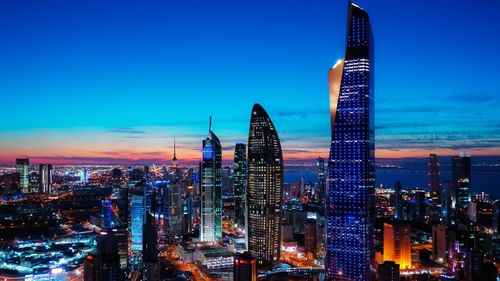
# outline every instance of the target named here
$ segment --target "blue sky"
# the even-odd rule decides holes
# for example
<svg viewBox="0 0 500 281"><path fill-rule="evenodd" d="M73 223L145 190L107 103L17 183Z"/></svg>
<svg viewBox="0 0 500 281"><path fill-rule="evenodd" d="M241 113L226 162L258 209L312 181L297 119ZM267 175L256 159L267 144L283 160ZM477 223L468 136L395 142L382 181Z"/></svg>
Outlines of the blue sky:
<svg viewBox="0 0 500 281"><path fill-rule="evenodd" d="M347 1L259 1L6 1L0 1L0 93L2 101L0 131L0 162L12 162L16 156L28 156L34 159L56 161L163 161L170 158L173 135L177 136L181 152L189 159L194 160L208 129L208 116L213 115L214 129L227 151L225 158L231 159L234 142L246 142L251 107L256 101L264 106L273 120L282 139L285 156L291 160L309 159L318 154L326 155L329 145L327 71L344 53ZM500 24L496 15L500 5L498 1L372 1L358 1L370 14L375 37L376 75L376 124L377 156L382 157L424 156L429 153L451 154L461 150L469 150L475 155L500 155L500 118L496 111L500 104L499 70Z"/></svg>

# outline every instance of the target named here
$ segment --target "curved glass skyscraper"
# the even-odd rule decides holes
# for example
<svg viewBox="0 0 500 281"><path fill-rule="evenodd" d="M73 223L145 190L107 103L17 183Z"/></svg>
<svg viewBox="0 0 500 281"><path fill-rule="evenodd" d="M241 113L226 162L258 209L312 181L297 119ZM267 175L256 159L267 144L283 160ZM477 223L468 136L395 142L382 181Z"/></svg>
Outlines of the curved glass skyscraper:
<svg viewBox="0 0 500 281"><path fill-rule="evenodd" d="M248 146L248 150L247 218L246 229L247 229L248 249L251 255L256 258L260 267L271 268L279 261L280 253L281 229L281 212L283 188L283 160L280 142L278 134L270 118L264 109L258 104L254 104L251 115Z"/></svg>
<svg viewBox="0 0 500 281"><path fill-rule="evenodd" d="M327 202L327 237L325 267L327 280L371 280L370 263L373 250L372 240L374 193L374 102L373 71L374 61L372 45L373 41L368 14L361 7L349 2L348 12L345 59L339 62L330 70L329 77L330 103L332 131L331 147L329 161L329 182Z"/></svg>
<svg viewBox="0 0 500 281"><path fill-rule="evenodd" d="M213 132L211 128L211 119L210 117L209 135L202 143L201 183L201 217L200 240L211 242L215 241L222 237L222 207L221 184L221 177L222 169L221 165L222 157L222 151L220 142L218 138Z"/></svg>

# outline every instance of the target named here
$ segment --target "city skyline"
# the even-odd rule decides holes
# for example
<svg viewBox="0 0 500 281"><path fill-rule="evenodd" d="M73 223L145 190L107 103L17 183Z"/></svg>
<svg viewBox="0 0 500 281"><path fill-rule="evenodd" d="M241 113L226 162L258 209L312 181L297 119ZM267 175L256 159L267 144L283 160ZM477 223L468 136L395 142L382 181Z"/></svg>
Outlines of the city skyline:
<svg viewBox="0 0 500 281"><path fill-rule="evenodd" d="M193 164L199 161L199 139L204 137L206 118L212 114L223 148L224 161L232 161L235 142L246 142L247 111L256 101L266 107L280 131L285 164L314 163L315 158L328 155L329 131L327 102L328 98L327 71L342 55L342 39L345 35L345 23L331 18L343 18L344 2L319 1L312 4L299 1L287 4L258 2L237 4L220 1L209 6L199 2L200 10L192 11L189 4L153 2L149 4L123 3L113 14L109 3L82 5L78 3L61 3L56 7L34 2L30 6L1 2L0 33L5 39L0 58L5 62L0 68L0 91L5 104L23 104L2 108L3 121L0 127L0 163L13 164L18 157L30 158L31 163L74 164L163 164L172 158L173 138L177 136L177 153L181 163ZM446 9L452 1L432 2L406 3L388 1L380 5L359 1L374 16L373 29L385 31L376 40L377 72L376 157L426 157L430 153L449 156L466 149L474 156L499 155L499 122L493 110L500 100L494 77L497 58L488 56L498 44L498 38L489 34L500 27L491 14L500 4L494 1L485 1L490 10L473 3L453 3L455 9ZM218 95L218 100L200 100L202 92ZM83 9L84 13L74 13L74 9ZM405 9L404 15L393 12ZM418 35L425 34L425 41Z"/></svg>
<svg viewBox="0 0 500 281"><path fill-rule="evenodd" d="M148 1L26 1L6 1L0 3L0 62L0 90L2 103L0 130L0 275L1 281L36 280L69 281L307 281L500 281L500 120L495 110L500 104L500 88L497 81L498 44L496 13L500 4L487 0L480 5L450 0L397 1L261 0L238 2L224 0Z"/></svg>

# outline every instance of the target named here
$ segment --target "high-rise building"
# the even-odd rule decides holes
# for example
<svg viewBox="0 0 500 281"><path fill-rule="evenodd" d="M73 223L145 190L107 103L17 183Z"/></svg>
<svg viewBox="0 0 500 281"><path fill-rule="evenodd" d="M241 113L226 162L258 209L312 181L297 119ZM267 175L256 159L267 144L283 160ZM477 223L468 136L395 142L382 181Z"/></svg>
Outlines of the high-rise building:
<svg viewBox="0 0 500 281"><path fill-rule="evenodd" d="M447 226L451 224L453 220L452 198L453 191L453 187L449 181L444 181L441 186L441 220L443 224L447 225Z"/></svg>
<svg viewBox="0 0 500 281"><path fill-rule="evenodd" d="M324 158L319 157L317 160L317 179L318 177L316 192L316 200L319 202L324 202L326 193L326 182L325 169L325 165Z"/></svg>
<svg viewBox="0 0 500 281"><path fill-rule="evenodd" d="M418 222L423 222L425 219L425 191L416 189L414 189L413 192L412 199L410 205L410 220Z"/></svg>
<svg viewBox="0 0 500 281"><path fill-rule="evenodd" d="M437 156L436 154L430 154L429 159L428 167L429 173L429 192L432 200L435 205L441 204L440 203L440 194L441 188L440 190L441 185L440 176L440 167Z"/></svg>
<svg viewBox="0 0 500 281"><path fill-rule="evenodd" d="M142 263L143 239L143 226L145 222L146 207L145 188L143 187L135 187L131 192L131 215L130 221L131 243L131 249L133 254L132 261L132 265Z"/></svg>
<svg viewBox="0 0 500 281"><path fill-rule="evenodd" d="M432 245L433 243L432 251L432 255L433 259L440 263L444 263L446 260L446 248L447 244L446 235L446 229L445 225L441 224L437 225L433 225L432 228Z"/></svg>
<svg viewBox="0 0 500 281"><path fill-rule="evenodd" d="M307 219L305 223L304 232L304 250L306 254L309 258L313 258L316 256L317 232L317 228L316 219Z"/></svg>
<svg viewBox="0 0 500 281"><path fill-rule="evenodd" d="M456 207L459 213L466 209L469 203L470 199L471 177L471 156L467 153L460 153L460 155L452 158L452 182L454 189L456 197Z"/></svg>
<svg viewBox="0 0 500 281"><path fill-rule="evenodd" d="M384 223L383 238L383 246L384 256L383 254L384 261L393 261L397 263L401 268L406 269L411 267L411 227L409 224L397 222L391 223Z"/></svg>
<svg viewBox="0 0 500 281"><path fill-rule="evenodd" d="M125 276L120 268L120 260L118 244L118 240L114 238L114 233L109 229L110 232L102 232L96 237L97 245L97 249L95 254L88 255L84 264L84 281L117 281L126 280Z"/></svg>
<svg viewBox="0 0 500 281"><path fill-rule="evenodd" d="M248 252L244 253L236 256L234 260L234 281L256 281L257 279L256 259L251 256Z"/></svg>
<svg viewBox="0 0 500 281"><path fill-rule="evenodd" d="M53 193L52 186L52 165L50 164L40 164L39 167L39 184L40 188L39 192L44 193Z"/></svg>
<svg viewBox="0 0 500 281"><path fill-rule="evenodd" d="M201 181L201 217L200 240L211 242L215 241L222 237L222 202L221 177L222 169L221 165L222 161L222 151L220 142L218 138L213 132L211 126L212 122L210 116L209 129L209 134L202 144Z"/></svg>
<svg viewBox="0 0 500 281"><path fill-rule="evenodd" d="M348 8L347 31L345 59L338 62L329 72L330 110L332 135L329 162L329 179L328 196L326 210L327 234L325 265L326 276L328 280L371 280L370 263L373 253L372 231L373 227L375 170L374 159L375 143L374 134L374 64L372 31L368 14L361 8L349 1Z"/></svg>
<svg viewBox="0 0 500 281"><path fill-rule="evenodd" d="M401 193L403 188L401 182L397 181L394 188L394 208L395 206L394 215L395 219L404 220L404 214L403 210L404 210L403 202Z"/></svg>
<svg viewBox="0 0 500 281"><path fill-rule="evenodd" d="M242 143L237 143L235 147L234 157L233 174L234 187L235 207L235 220L238 225L244 225L245 221L246 201L246 194L247 174L246 151L246 145Z"/></svg>
<svg viewBox="0 0 500 281"><path fill-rule="evenodd" d="M183 217L182 206L182 195L181 184L175 183L169 186L170 197L169 195L170 202L169 206L170 210L169 215L170 215L169 222L169 235L174 236L178 236L182 235L182 221Z"/></svg>
<svg viewBox="0 0 500 281"><path fill-rule="evenodd" d="M281 227L281 212L283 192L283 160L280 142L278 134L274 125L267 113L261 105L255 104L252 109L250 121L249 137L248 142L248 173L247 196L247 221L246 226L247 244L250 254L257 259L258 264L262 267L271 268L279 261L280 255Z"/></svg>
<svg viewBox="0 0 500 281"><path fill-rule="evenodd" d="M16 171L19 176L19 186L21 190L21 192L25 193L29 193L29 159L25 158L17 158L16 161Z"/></svg>
<svg viewBox="0 0 500 281"><path fill-rule="evenodd" d="M386 261L378 265L378 281L400 281L400 265L392 261Z"/></svg>
<svg viewBox="0 0 500 281"><path fill-rule="evenodd" d="M183 198L182 213L183 211L182 226L182 233L186 234L191 233L192 229L193 211L193 200L192 195L187 195Z"/></svg>
<svg viewBox="0 0 500 281"><path fill-rule="evenodd" d="M114 226L113 217L112 205L112 201L108 199L105 199L101 201L101 218L102 222L101 227L104 228L111 228Z"/></svg>
<svg viewBox="0 0 500 281"><path fill-rule="evenodd" d="M159 281L159 271L157 241L157 230L154 221L154 217L149 213L147 213L145 222L143 228L143 273L142 273L144 281Z"/></svg>

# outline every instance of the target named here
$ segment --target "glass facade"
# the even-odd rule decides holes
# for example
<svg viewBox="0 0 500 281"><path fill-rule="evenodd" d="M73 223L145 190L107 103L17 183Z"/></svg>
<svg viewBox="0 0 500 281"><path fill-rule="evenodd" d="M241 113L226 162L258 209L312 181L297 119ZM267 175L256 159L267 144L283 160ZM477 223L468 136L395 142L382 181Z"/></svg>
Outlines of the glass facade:
<svg viewBox="0 0 500 281"><path fill-rule="evenodd" d="M471 158L469 154L465 153L461 153L460 155L452 158L452 181L456 197L456 209L460 212L466 209L470 201L470 196L471 162Z"/></svg>
<svg viewBox="0 0 500 281"><path fill-rule="evenodd" d="M278 134L270 118L266 112L259 104L255 104L251 114L248 147L247 221L246 226L247 240L248 249L252 257L256 258L258 263L262 267L272 268L279 261L280 255L281 229L281 214L283 190L283 160L280 142Z"/></svg>
<svg viewBox="0 0 500 281"><path fill-rule="evenodd" d="M215 241L222 237L222 214L221 177L222 169L221 165L222 157L222 151L220 142L218 138L211 129L211 120L210 122L209 136L203 141L202 146L201 180L201 219L200 240L210 242Z"/></svg>
<svg viewBox="0 0 500 281"><path fill-rule="evenodd" d="M320 158L317 159L317 166L318 170L317 171L317 175L318 179L316 189L316 200L319 202L324 202L326 190L326 186L325 167L325 163L324 159L320 157Z"/></svg>
<svg viewBox="0 0 500 281"><path fill-rule="evenodd" d="M134 252L139 252L143 250L143 227L145 220L145 205L144 194L139 190L135 190L131 198L131 242L131 250Z"/></svg>
<svg viewBox="0 0 500 281"><path fill-rule="evenodd" d="M19 177L19 186L22 192L25 193L29 193L29 159L22 158L18 158L17 160L16 158L16 172L18 173Z"/></svg>
<svg viewBox="0 0 500 281"><path fill-rule="evenodd" d="M347 33L345 59L339 62L330 70L329 77L330 103L332 131L332 137L329 161L329 184L327 198L327 235L325 269L328 280L371 280L370 263L373 252L373 243L372 238L374 206L374 179L375 175L374 156L374 81L373 77L374 71L373 42L370 23L368 15L364 10L353 3L349 3L348 8Z"/></svg>
<svg viewBox="0 0 500 281"><path fill-rule="evenodd" d="M246 200L246 186L247 176L246 149L246 145L241 143L237 143L235 147L234 159L233 172L234 192L235 200L235 220L238 225L244 224L245 220Z"/></svg>
<svg viewBox="0 0 500 281"><path fill-rule="evenodd" d="M39 167L39 183L40 187L39 188L39 192L44 193L54 193L51 187L52 187L52 165L50 164L40 164Z"/></svg>

